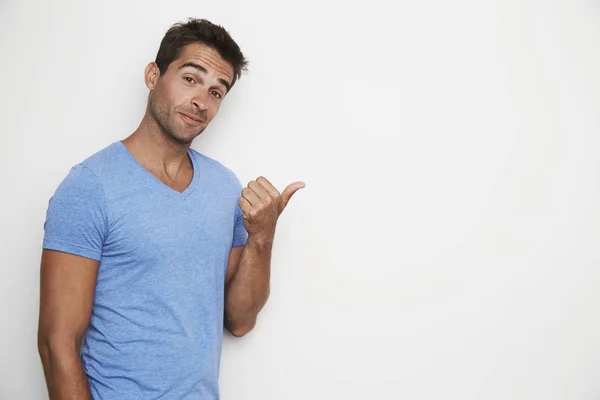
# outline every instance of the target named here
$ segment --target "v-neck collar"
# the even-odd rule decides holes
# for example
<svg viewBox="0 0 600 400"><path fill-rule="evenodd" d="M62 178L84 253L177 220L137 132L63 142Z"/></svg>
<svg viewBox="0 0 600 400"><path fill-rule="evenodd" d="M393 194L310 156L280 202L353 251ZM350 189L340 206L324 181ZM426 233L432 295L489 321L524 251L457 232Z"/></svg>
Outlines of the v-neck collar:
<svg viewBox="0 0 600 400"><path fill-rule="evenodd" d="M133 165L140 173L149 184L151 184L159 190L172 196L181 198L185 198L194 191L200 178L200 174L198 162L190 147L188 151L188 156L191 160L193 171L192 179L189 185L181 192L178 191L165 184L147 169L140 164L131 153L125 144L121 141L118 141L114 144L120 148Z"/></svg>

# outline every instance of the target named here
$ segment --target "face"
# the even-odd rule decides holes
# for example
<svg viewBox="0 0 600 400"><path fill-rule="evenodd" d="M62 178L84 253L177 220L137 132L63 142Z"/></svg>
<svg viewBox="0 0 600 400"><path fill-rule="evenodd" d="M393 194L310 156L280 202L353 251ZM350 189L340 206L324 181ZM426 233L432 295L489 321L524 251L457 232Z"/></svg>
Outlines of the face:
<svg viewBox="0 0 600 400"><path fill-rule="evenodd" d="M146 69L146 83L150 91L148 110L151 116L170 139L182 144L188 144L196 137L201 134L218 112L220 106L231 85L234 75L233 67L227 62L223 60L217 51L202 43L193 43L182 48L179 58L172 62L168 67L166 72L161 76L158 67L155 63L150 63Z"/></svg>

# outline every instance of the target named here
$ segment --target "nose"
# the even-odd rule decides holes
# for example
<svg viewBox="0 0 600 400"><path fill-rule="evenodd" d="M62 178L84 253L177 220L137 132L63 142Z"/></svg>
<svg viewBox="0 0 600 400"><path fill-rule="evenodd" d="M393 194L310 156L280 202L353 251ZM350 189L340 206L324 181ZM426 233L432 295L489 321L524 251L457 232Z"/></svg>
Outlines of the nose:
<svg viewBox="0 0 600 400"><path fill-rule="evenodd" d="M208 99L208 95L205 91L199 90L198 89L192 98L192 104L196 107L201 111L206 111L207 109Z"/></svg>

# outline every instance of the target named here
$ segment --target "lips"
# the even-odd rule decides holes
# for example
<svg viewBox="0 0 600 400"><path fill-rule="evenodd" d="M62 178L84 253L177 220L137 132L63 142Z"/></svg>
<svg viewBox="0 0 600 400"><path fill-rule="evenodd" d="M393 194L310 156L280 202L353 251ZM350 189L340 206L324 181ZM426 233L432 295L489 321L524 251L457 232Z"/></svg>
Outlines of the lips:
<svg viewBox="0 0 600 400"><path fill-rule="evenodd" d="M199 124L203 122L203 120L195 116L188 114L184 113L180 113L182 117L184 120L185 121L191 124Z"/></svg>

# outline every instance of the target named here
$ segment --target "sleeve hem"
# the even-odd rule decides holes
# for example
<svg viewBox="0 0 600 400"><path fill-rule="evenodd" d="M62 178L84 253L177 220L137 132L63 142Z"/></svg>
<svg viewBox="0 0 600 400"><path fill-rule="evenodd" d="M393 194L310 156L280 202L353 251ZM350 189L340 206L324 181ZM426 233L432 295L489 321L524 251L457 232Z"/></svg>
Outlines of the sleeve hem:
<svg viewBox="0 0 600 400"><path fill-rule="evenodd" d="M49 250L53 250L71 254L99 261L101 260L101 252L81 246L65 243L57 240L45 239L43 241L43 248Z"/></svg>
<svg viewBox="0 0 600 400"><path fill-rule="evenodd" d="M245 237L241 237L239 238L234 238L231 248L232 247L244 246L246 244L247 238Z"/></svg>

